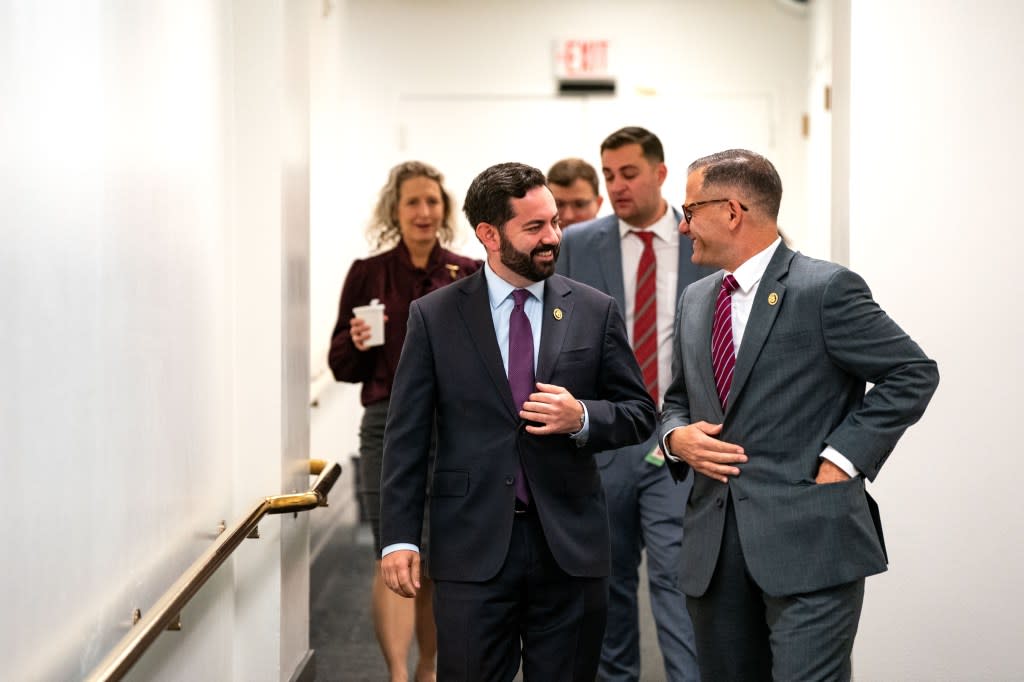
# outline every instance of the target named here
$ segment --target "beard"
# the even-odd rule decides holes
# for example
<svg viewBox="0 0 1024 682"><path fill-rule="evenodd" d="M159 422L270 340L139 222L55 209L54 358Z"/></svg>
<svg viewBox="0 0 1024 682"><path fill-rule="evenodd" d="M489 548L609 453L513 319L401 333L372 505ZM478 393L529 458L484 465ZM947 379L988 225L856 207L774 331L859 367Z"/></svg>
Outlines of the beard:
<svg viewBox="0 0 1024 682"><path fill-rule="evenodd" d="M513 272L534 282L542 281L555 273L555 266L559 253L559 245L539 245L527 254L519 251L500 233L500 254L501 262ZM553 258L551 262L538 263L533 259L536 255L553 252Z"/></svg>

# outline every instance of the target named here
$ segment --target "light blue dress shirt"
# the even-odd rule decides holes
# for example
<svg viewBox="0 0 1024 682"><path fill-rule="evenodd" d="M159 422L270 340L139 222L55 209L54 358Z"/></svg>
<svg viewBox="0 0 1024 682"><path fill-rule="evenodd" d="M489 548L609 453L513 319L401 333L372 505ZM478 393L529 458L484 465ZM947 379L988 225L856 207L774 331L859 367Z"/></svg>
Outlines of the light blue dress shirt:
<svg viewBox="0 0 1024 682"><path fill-rule="evenodd" d="M487 283L492 319L506 375L508 375L508 345L511 313L514 307L514 301L512 294L517 288L498 276L485 261L484 272ZM545 281L541 280L525 288L531 295L525 302L524 308L531 325L534 349L533 359L535 373L538 361L543 315L543 306ZM579 431L569 436L580 446L585 445L589 432L589 416L585 405L580 402L584 415L584 425Z"/></svg>
<svg viewBox="0 0 1024 682"><path fill-rule="evenodd" d="M491 268L489 264L485 263L484 270L488 291L492 319L499 348L502 355L503 366L507 377L508 373L508 347L510 327L510 319L514 306L512 294L516 288L496 274ZM534 283L525 289L532 295L525 302L525 311L530 323L533 336L533 356L534 372L536 373L541 335L545 281Z"/></svg>
<svg viewBox="0 0 1024 682"><path fill-rule="evenodd" d="M508 374L508 345L511 313L514 307L513 293L517 288L503 279L495 273L489 264L485 262L484 273L486 280L492 320L506 375ZM531 326L534 350L533 357L534 369L536 373L542 327L545 281L541 280L525 288L531 295L526 301L524 307ZM589 432L589 416L585 405L581 402L584 414L584 423L580 431L569 436L581 446L586 443ZM418 546L408 543L396 543L383 548L381 558L397 550L408 550L419 551Z"/></svg>

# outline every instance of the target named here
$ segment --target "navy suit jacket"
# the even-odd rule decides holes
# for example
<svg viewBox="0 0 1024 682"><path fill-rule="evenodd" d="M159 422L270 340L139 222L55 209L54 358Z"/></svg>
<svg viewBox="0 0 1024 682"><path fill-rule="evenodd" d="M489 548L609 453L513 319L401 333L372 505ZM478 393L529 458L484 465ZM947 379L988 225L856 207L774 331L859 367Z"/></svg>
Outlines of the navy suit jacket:
<svg viewBox="0 0 1024 682"><path fill-rule="evenodd" d="M495 576L505 561L512 533L516 463L519 458L529 481L533 502L553 557L567 574L583 577L607 577L610 566L609 535L604 496L593 453L643 441L653 433L657 418L626 336L621 316L611 297L555 274L546 280L541 335L536 374L537 381L560 385L585 404L589 417L589 439L582 448L566 434L537 436L527 433L514 405L492 321L486 281L482 271L412 302L408 329L393 388L385 434L381 510L382 544L420 543L431 436L436 421L437 445L430 500L429 573L436 580L483 582Z"/></svg>

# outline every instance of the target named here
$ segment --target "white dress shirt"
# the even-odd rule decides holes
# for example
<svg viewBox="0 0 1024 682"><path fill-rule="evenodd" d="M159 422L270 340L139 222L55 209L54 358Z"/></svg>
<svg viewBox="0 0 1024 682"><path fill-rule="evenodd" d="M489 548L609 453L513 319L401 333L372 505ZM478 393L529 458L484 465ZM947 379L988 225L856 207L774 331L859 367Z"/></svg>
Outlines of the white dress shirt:
<svg viewBox="0 0 1024 682"><path fill-rule="evenodd" d="M657 265L655 282L656 292L657 318L656 322L659 398L660 402L671 381L671 366L674 319L676 304L680 235L673 211L666 205L665 214L654 224L644 230L655 234L652 244ZM631 233L638 229L619 219L625 305L624 318L631 347L634 340L635 301L637 284L637 270L643 250L643 241L636 235Z"/></svg>

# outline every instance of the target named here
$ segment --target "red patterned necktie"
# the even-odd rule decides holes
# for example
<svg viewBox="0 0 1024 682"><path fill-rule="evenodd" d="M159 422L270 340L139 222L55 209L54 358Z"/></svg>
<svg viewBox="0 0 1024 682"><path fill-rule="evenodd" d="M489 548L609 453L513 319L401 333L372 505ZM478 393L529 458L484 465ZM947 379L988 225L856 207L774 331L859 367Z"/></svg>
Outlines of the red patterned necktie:
<svg viewBox="0 0 1024 682"><path fill-rule="evenodd" d="M657 406L659 396L658 369L656 277L657 265L652 242L655 235L649 231L632 231L644 244L637 271L634 313L633 348L647 389Z"/></svg>
<svg viewBox="0 0 1024 682"><path fill-rule="evenodd" d="M712 336L712 359L716 386L723 412L727 406L736 360L732 324L732 305L731 295L738 288L738 284L733 275L727 274L723 279L721 288L716 303Z"/></svg>

